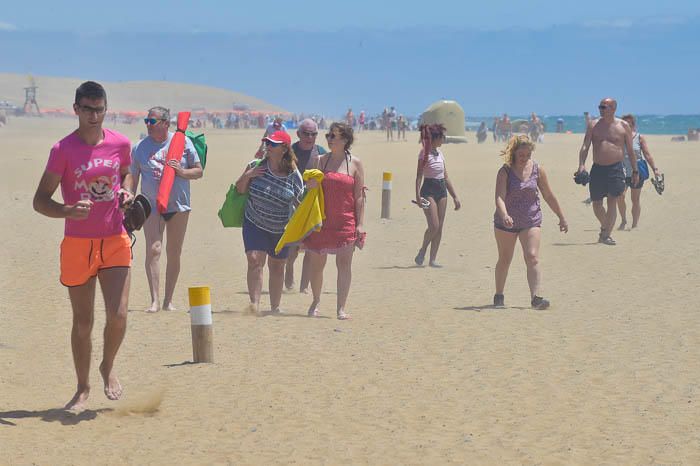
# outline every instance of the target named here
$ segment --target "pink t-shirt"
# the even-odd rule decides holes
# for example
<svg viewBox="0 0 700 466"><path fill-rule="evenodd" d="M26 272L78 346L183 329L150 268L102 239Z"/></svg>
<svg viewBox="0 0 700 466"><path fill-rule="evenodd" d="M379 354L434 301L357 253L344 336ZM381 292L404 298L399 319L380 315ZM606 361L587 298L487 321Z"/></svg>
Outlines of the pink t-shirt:
<svg viewBox="0 0 700 466"><path fill-rule="evenodd" d="M438 149L434 149L430 155L427 162L424 166L423 173L424 178L444 179L445 175L445 164L442 152ZM422 149L419 155L419 161L423 162L424 158Z"/></svg>
<svg viewBox="0 0 700 466"><path fill-rule="evenodd" d="M96 146L88 145L79 138L77 131L67 136L52 147L46 169L47 171L61 176L61 191L65 203L71 205L81 200L92 200L94 204L87 219L82 220L65 219L65 236L92 238L101 238L120 234L125 231L122 224L124 216L119 209L118 192L121 187L120 167L124 166L129 167L131 162L131 143L125 136L107 129L103 129L104 140Z"/></svg>

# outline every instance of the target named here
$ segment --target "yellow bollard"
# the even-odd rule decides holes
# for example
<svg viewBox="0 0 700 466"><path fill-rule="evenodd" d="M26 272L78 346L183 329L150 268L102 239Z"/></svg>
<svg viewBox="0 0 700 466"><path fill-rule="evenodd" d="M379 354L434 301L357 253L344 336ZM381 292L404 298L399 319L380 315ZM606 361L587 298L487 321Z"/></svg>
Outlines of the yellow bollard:
<svg viewBox="0 0 700 466"><path fill-rule="evenodd" d="M213 363L213 340L212 317L210 291L209 287L189 287L189 295L193 356L194 363Z"/></svg>
<svg viewBox="0 0 700 466"><path fill-rule="evenodd" d="M391 200L392 180L392 172L384 172L383 175L382 198L381 214L381 218L390 218L390 204Z"/></svg>

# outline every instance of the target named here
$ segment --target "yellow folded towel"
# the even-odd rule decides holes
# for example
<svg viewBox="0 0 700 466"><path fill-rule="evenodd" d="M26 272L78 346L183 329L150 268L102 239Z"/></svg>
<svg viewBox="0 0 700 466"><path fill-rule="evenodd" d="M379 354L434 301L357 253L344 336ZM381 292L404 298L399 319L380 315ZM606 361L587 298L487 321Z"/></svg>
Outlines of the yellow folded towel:
<svg viewBox="0 0 700 466"><path fill-rule="evenodd" d="M277 255L285 246L299 243L310 234L321 229L322 223L325 218L324 201L324 197L321 185L324 175L322 171L314 169L304 171L303 177L304 181L311 179L317 180L318 186L309 190L302 201L293 214L285 227L285 230L275 249Z"/></svg>

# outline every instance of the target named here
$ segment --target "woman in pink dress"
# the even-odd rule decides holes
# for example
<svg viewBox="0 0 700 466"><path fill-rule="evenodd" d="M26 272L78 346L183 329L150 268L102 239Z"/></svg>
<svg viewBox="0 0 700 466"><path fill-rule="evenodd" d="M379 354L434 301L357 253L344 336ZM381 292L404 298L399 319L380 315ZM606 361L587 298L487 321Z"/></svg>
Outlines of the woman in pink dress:
<svg viewBox="0 0 700 466"><path fill-rule="evenodd" d="M311 255L310 274L313 299L308 311L309 317L318 317L323 280L323 272L328 254L336 254L337 278L337 319L342 320L351 319L345 308L351 282L351 268L354 248L363 246L365 237L363 225L364 211L364 174L362 162L349 151L354 139L352 127L344 123L333 123L326 137L330 152L319 156L309 162L309 168L321 169L325 175L322 184L326 214L321 231L312 233L304 242L307 252Z"/></svg>

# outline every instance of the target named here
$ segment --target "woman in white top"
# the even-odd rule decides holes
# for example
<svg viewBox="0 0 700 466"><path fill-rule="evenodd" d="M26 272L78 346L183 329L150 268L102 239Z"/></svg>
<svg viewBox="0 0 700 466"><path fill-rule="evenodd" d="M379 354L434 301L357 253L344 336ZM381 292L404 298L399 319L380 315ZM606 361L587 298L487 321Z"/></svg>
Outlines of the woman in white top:
<svg viewBox="0 0 700 466"><path fill-rule="evenodd" d="M640 179L637 185L632 185L632 166L625 147L625 157L623 163L625 172L626 182L625 190L622 195L618 197L618 208L621 218L619 230L624 230L627 224L626 213L626 203L625 199L627 191L627 187L631 187L632 213L632 224L631 228L637 228L641 210L641 189L644 183L644 179ZM646 141L639 133L636 126L636 120L633 115L627 114L621 118L630 125L633 133L633 147L638 161L645 160L651 166L654 176L658 177L660 173L659 169L653 157L649 151Z"/></svg>
<svg viewBox="0 0 700 466"><path fill-rule="evenodd" d="M423 209L428 226L425 232L422 244L414 260L417 265L422 266L428 246L430 246L429 266L434 267L441 267L436 261L437 254L441 239L447 205L447 192L452 196L456 210L460 209L461 205L446 171L444 157L439 148L445 140L445 127L441 124L420 125L422 148L420 153L417 167L416 186L416 204Z"/></svg>

